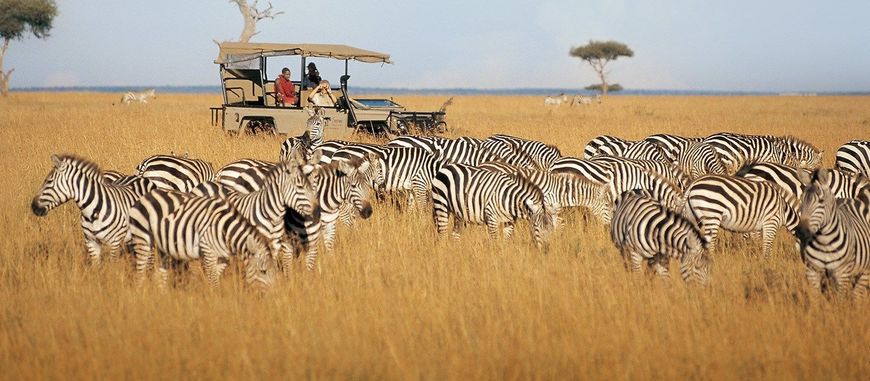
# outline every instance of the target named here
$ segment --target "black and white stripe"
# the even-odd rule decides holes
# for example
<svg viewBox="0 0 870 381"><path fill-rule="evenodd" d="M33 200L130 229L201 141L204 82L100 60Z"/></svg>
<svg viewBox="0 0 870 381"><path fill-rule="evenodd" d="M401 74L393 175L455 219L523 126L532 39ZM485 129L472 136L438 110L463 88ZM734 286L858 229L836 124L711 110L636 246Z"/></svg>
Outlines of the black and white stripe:
<svg viewBox="0 0 870 381"><path fill-rule="evenodd" d="M818 168L821 164L821 152L810 144L790 136L781 137L773 136L745 135L730 133L717 133L707 137L704 141L714 147L728 169L729 173L733 173L742 166L754 162L765 162L781 164L810 169Z"/></svg>
<svg viewBox="0 0 870 381"><path fill-rule="evenodd" d="M560 151L557 147L539 141L526 139L503 134L495 134L486 139L488 141L501 142L512 148L516 151L519 151L532 160L536 167L543 170L549 170L551 167L562 155ZM510 156L517 156L515 154Z"/></svg>
<svg viewBox="0 0 870 381"><path fill-rule="evenodd" d="M262 160L245 158L230 163L218 170L214 178L215 182L225 185L232 186L236 183L236 179L243 175L248 170L252 168L263 168L268 169L273 167L277 163ZM300 156L297 160L302 160Z"/></svg>
<svg viewBox="0 0 870 381"><path fill-rule="evenodd" d="M680 272L684 281L708 284L709 262L706 253L706 242L696 226L680 214L665 207L642 191L632 190L624 193L618 197L610 226L611 238L624 260L630 263L630 268L634 271L640 271L642 262L646 261L650 269L665 279L669 279L669 260L673 258L680 261Z"/></svg>
<svg viewBox="0 0 870 381"><path fill-rule="evenodd" d="M792 232L797 225L798 219L793 205L786 200L777 186L764 182L754 181L742 178L716 175L707 175L695 180L686 192L686 208L684 214L692 218L698 223L703 234L709 242L710 251L716 246L720 228L736 232L751 233L761 231L763 238L763 252L765 256L769 255L775 236L780 226L784 226Z"/></svg>
<svg viewBox="0 0 870 381"><path fill-rule="evenodd" d="M841 292L847 291L851 288L857 296L865 295L870 289L870 222L866 213L868 206L865 201L855 200L838 200L824 184L827 174L825 170L818 170L814 175L814 180L806 189L802 197L800 210L801 218L796 234L801 242L801 257L807 267L806 276L812 286L821 291L824 279Z"/></svg>
<svg viewBox="0 0 870 381"><path fill-rule="evenodd" d="M457 238L466 223L486 224L488 233L493 237L497 235L499 226L503 224L503 233L508 237L512 235L515 221L519 219L531 219L533 240L540 248L546 243L554 225L555 207L545 204L544 196L540 189L522 176L513 176L460 164L448 164L440 169L433 180L432 196L433 200L433 217L438 235L446 233L450 215L454 216L453 236Z"/></svg>
<svg viewBox="0 0 870 381"><path fill-rule="evenodd" d="M384 179L381 189L387 193L395 195L406 194L408 198L408 203L411 208L415 208L417 203L426 203L431 195L431 182L437 172L444 164L438 156L419 148L390 147L384 151L383 168Z"/></svg>
<svg viewBox="0 0 870 381"><path fill-rule="evenodd" d="M690 180L709 174L723 175L728 174L726 166L713 146L702 141L690 141L680 147L679 151L675 151L676 157L675 164L687 175Z"/></svg>
<svg viewBox="0 0 870 381"><path fill-rule="evenodd" d="M311 154L323 144L323 130L326 123L325 119L323 118L324 112L320 107L307 108L307 110L310 116L306 122L306 130L301 136L290 137L283 142L281 150L279 154L279 160L284 161L291 160L294 155L300 155L307 161Z"/></svg>
<svg viewBox="0 0 870 381"><path fill-rule="evenodd" d="M870 178L870 141L860 140L853 140L842 145L836 152L836 168L840 170L857 174L862 174Z"/></svg>
<svg viewBox="0 0 870 381"><path fill-rule="evenodd" d="M175 190L185 192L189 192L200 183L214 179L214 170L211 164L202 160L168 155L155 155L141 162L137 167L137 174L150 180L160 189Z"/></svg>
<svg viewBox="0 0 870 381"><path fill-rule="evenodd" d="M805 187L810 183L812 172L806 169L771 163L754 163L743 167L738 172L736 176L758 181L764 181L778 186L785 192L784 196L797 207L797 203L801 198ZM856 175L838 170L828 170L822 184L832 191L836 198L856 198L865 192L870 192L870 181L864 175Z"/></svg>
<svg viewBox="0 0 870 381"><path fill-rule="evenodd" d="M689 177L678 167L671 163L666 163L661 161L647 160L642 160L608 156L605 155L596 157L590 160L597 162L604 163L610 166L617 164L623 165L628 164L634 165L668 180L680 189L684 189L689 185L690 181Z"/></svg>
<svg viewBox="0 0 870 381"><path fill-rule="evenodd" d="M81 213L81 226L83 230L86 249L90 262L98 265L101 260L101 245L109 245L110 255L114 257L118 254L127 237L129 208L143 195L153 189L153 185L146 179L135 177L131 179L124 177L117 179L127 181L123 184L107 183L103 174L96 164L84 159L70 155L52 155L53 166L31 203L32 212L38 216L44 216L51 210L70 200L75 202Z"/></svg>
<svg viewBox="0 0 870 381"><path fill-rule="evenodd" d="M268 239L259 233L256 228L229 203L218 198L200 197L178 192L158 189L145 196L130 209L130 243L136 255L137 283L141 285L147 275L148 270L154 264L153 249L156 248L160 256L158 262L161 286L166 287L169 267L175 262L185 262L200 259L212 287L216 287L230 257L239 255L245 263L245 279L248 284L263 287L270 287L275 281L275 262L271 255Z"/></svg>
<svg viewBox="0 0 870 381"><path fill-rule="evenodd" d="M689 144L702 141L704 139L700 137L687 137L669 134L656 134L646 137L644 140L658 145L669 162L676 162L681 155L683 151Z"/></svg>
<svg viewBox="0 0 870 381"><path fill-rule="evenodd" d="M555 174L576 176L601 184L605 184L611 182L612 176L609 164L603 162L586 159L580 159L572 157L563 157L556 161L551 168L551 172Z"/></svg>
<svg viewBox="0 0 870 381"><path fill-rule="evenodd" d="M618 137L606 135L601 135L592 139L584 148L584 159L590 159L597 156L604 155L623 157L625 153L631 146L631 145L636 142L623 139Z"/></svg>
<svg viewBox="0 0 870 381"><path fill-rule="evenodd" d="M682 210L685 200L682 192L678 186L671 181L655 172L646 169L634 163L631 160L621 159L609 161L612 178L609 183L610 189L611 201L615 202L619 195L626 191L636 189L647 191L661 203L667 207L676 210Z"/></svg>

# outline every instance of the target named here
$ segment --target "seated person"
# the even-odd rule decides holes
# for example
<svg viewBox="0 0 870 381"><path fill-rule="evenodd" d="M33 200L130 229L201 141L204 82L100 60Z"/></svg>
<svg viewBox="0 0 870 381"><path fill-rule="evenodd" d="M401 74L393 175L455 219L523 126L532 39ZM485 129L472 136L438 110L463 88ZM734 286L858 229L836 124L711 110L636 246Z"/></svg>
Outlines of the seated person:
<svg viewBox="0 0 870 381"><path fill-rule="evenodd" d="M309 94L307 100L316 106L323 107L334 107L336 103L336 100L331 91L330 85L327 80L322 80Z"/></svg>
<svg viewBox="0 0 870 381"><path fill-rule="evenodd" d="M311 62L307 66L308 71L305 77L303 77L303 86L306 88L312 88L316 86L320 83L321 79L320 75L315 63Z"/></svg>
<svg viewBox="0 0 870 381"><path fill-rule="evenodd" d="M286 67L282 69L282 75L275 79L276 105L279 106L288 107L296 104L297 100L295 87L291 80L291 73L290 69Z"/></svg>

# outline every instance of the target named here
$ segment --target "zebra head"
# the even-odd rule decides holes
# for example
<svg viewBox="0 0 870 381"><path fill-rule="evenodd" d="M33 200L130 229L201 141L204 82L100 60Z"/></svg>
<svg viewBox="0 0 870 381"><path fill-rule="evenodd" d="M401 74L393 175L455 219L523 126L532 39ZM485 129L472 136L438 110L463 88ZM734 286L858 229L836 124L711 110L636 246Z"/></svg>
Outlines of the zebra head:
<svg viewBox="0 0 870 381"><path fill-rule="evenodd" d="M36 196L32 199L31 206L32 212L38 216L44 216L51 210L77 196L77 193L82 192L83 179L87 179L88 183L102 183L102 173L96 165L83 159L67 155L52 155L53 167L47 176Z"/></svg>
<svg viewBox="0 0 870 381"><path fill-rule="evenodd" d="M600 184L597 188L592 200L590 200L589 207L594 214L599 217L602 224L609 225L612 218L613 208L610 198L609 186L606 184Z"/></svg>
<svg viewBox="0 0 870 381"><path fill-rule="evenodd" d="M836 207L836 200L831 190L822 184L827 182L830 175L826 169L820 169L813 172L812 181L805 189L801 199L800 208L798 213L799 217L799 223L796 230L796 235L803 241L811 238L817 234L822 227L829 224L834 214Z"/></svg>
<svg viewBox="0 0 870 381"><path fill-rule="evenodd" d="M787 136L779 140L779 144L783 158L782 162L787 165L800 168L804 168L813 170L821 167L822 163L822 152L811 144L791 136Z"/></svg>
<svg viewBox="0 0 870 381"><path fill-rule="evenodd" d="M342 195L342 199L348 202L358 210L362 218L366 219L370 217L373 210L370 201L372 192L372 188L369 179L365 174L370 172L372 166L376 166L380 167L379 160L372 161L360 159L354 159L350 161L341 160L334 162L337 166L336 170L336 174L344 185L344 191Z"/></svg>
<svg viewBox="0 0 870 381"><path fill-rule="evenodd" d="M245 240L244 250L245 280L248 285L258 289L267 289L272 287L276 281L277 266L274 258L276 254L269 244L266 238L256 231L252 231Z"/></svg>
<svg viewBox="0 0 870 381"><path fill-rule="evenodd" d="M263 184L270 183L270 178L276 183L284 205L288 208L292 209L304 216L317 220L320 218L320 210L315 192L305 170L304 166L299 160L290 160L278 164L267 177Z"/></svg>
<svg viewBox="0 0 870 381"><path fill-rule="evenodd" d="M688 219L681 216L678 218L679 224L683 224L684 237L681 249L682 253L680 268L682 279L687 283L697 283L704 286L709 284L709 271L712 264L707 252L710 242L708 238L702 234L698 227Z"/></svg>

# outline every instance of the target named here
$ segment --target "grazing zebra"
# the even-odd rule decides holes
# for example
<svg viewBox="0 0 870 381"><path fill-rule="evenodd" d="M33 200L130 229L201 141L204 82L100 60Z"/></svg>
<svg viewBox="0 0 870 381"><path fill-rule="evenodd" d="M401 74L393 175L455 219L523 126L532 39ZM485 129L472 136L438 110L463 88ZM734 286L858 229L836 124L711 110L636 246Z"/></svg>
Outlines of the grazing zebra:
<svg viewBox="0 0 870 381"><path fill-rule="evenodd" d="M559 94L561 95L555 96L546 96L544 99L544 104L545 106L550 105L559 106L564 103L568 103L568 96L563 93Z"/></svg>
<svg viewBox="0 0 870 381"><path fill-rule="evenodd" d="M836 153L836 168L845 171L870 177L870 141L860 140L853 140L839 147Z"/></svg>
<svg viewBox="0 0 870 381"><path fill-rule="evenodd" d="M606 184L612 182L612 176L610 166L608 163L593 160L579 159L572 157L563 157L556 161L550 169L553 174L578 176L599 184Z"/></svg>
<svg viewBox="0 0 870 381"><path fill-rule="evenodd" d="M592 139L584 148L584 159L590 159L596 156L603 155L608 155L612 156L623 157L625 152L630 148L634 141L630 141L616 137L607 135L601 135Z"/></svg>
<svg viewBox="0 0 870 381"><path fill-rule="evenodd" d="M726 167L713 146L702 141L692 141L687 143L678 151L676 151L676 158L675 162L680 169L692 180L704 175L709 174L723 175L727 174Z"/></svg>
<svg viewBox="0 0 870 381"><path fill-rule="evenodd" d="M449 139L433 136L417 136L407 135L397 137L388 142L387 147L393 147L416 148L422 149L432 154L438 153L439 144Z"/></svg>
<svg viewBox="0 0 870 381"><path fill-rule="evenodd" d="M604 224L609 224L611 210L608 189L606 185L596 183L581 177L571 176L562 176L545 171L514 167L500 162L487 162L476 167L478 168L496 171L510 175L522 176L538 187L544 194L545 200L551 205L557 205L561 208L568 207L586 207Z"/></svg>
<svg viewBox="0 0 870 381"><path fill-rule="evenodd" d="M248 170L252 168L262 168L267 169L274 167L277 163L255 159L241 159L230 163L218 170L213 179L218 183L229 186L234 186L236 183L236 179L243 175ZM287 160L291 159L289 156ZM297 157L297 159L302 159Z"/></svg>
<svg viewBox="0 0 870 381"><path fill-rule="evenodd" d="M419 203L426 203L431 193L431 182L437 172L445 163L437 156L424 150L416 148L410 148L390 147L384 151L383 166L384 181L381 188L388 193L408 193L408 205L413 208Z"/></svg>
<svg viewBox="0 0 870 381"><path fill-rule="evenodd" d="M538 141L525 139L508 135L500 134L495 134L485 140L492 141L502 142L511 147L516 151L520 151L529 157L537 167L543 170L549 170L553 163L563 156L557 147ZM517 156L515 154L510 156Z"/></svg>
<svg viewBox="0 0 870 381"><path fill-rule="evenodd" d="M797 213L792 204L784 198L778 187L765 182L759 182L741 178L716 175L707 175L696 179L686 191L686 205L684 215L689 216L697 222L709 243L709 249L713 250L717 241L720 227L731 231L749 233L761 231L763 238L763 254L768 257L776 234L780 226L784 226L790 231L794 231L798 221Z"/></svg>
<svg viewBox="0 0 870 381"><path fill-rule="evenodd" d="M742 166L754 162L768 162L810 169L818 168L821 164L821 152L810 144L789 136L783 137L769 136L743 135L731 133L717 133L707 137L704 141L714 147L729 170L729 173L733 173Z"/></svg>
<svg viewBox="0 0 870 381"><path fill-rule="evenodd" d="M665 163L660 161L648 160L639 160L626 158L607 156L596 156L590 161L611 165L615 163L619 164L628 163L639 167L647 171L663 177L675 185L680 189L684 189L689 185L690 181L689 177L678 167L670 163Z"/></svg>
<svg viewBox="0 0 870 381"><path fill-rule="evenodd" d="M572 106L585 105L590 105L593 103L593 99L597 103L601 104L601 96L600 94L593 97L588 96L574 95L570 105Z"/></svg>
<svg viewBox="0 0 870 381"><path fill-rule="evenodd" d="M680 260L680 270L683 281L707 284L710 262L705 252L707 243L696 226L682 215L663 206L657 201L638 190L632 190L623 193L617 200L610 226L610 233L612 240L619 251L624 261L630 262L632 271L640 271L642 262L646 261L650 269L665 279L669 279L669 259L674 258Z"/></svg>
<svg viewBox="0 0 870 381"><path fill-rule="evenodd" d="M304 173L306 169L301 167L297 161L291 160L274 165L262 178L254 179L259 181L256 188L250 193L225 192L219 188L224 187L216 183L204 183L195 190L194 194L198 196L220 197L225 199L238 210L246 218L259 229L262 234L270 241L270 245L273 251L283 257L289 255L290 248L283 242L285 214L292 212L311 220L319 220L321 213L314 185ZM214 186L205 187L209 184Z"/></svg>
<svg viewBox="0 0 870 381"><path fill-rule="evenodd" d="M675 163L681 155L682 151L691 143L703 141L703 138L697 137L686 137L669 134L656 134L646 137L644 140L658 145L668 160Z"/></svg>
<svg viewBox="0 0 870 381"><path fill-rule="evenodd" d="M778 186L785 192L786 198L792 200L795 207L802 196L804 188L811 182L811 171L801 168L796 168L780 164L766 163L754 163L745 166L738 171L736 176L758 181L765 181ZM836 198L858 198L864 191L870 191L870 181L862 175L854 175L850 173L837 170L828 170L822 184L832 191Z"/></svg>
<svg viewBox="0 0 870 381"><path fill-rule="evenodd" d="M671 163L674 161L666 159L667 157L659 145L645 141L639 141L631 144L621 156L630 159L654 161L664 163Z"/></svg>
<svg viewBox="0 0 870 381"><path fill-rule="evenodd" d="M31 203L32 212L38 216L44 216L51 210L70 200L75 202L81 213L81 224L84 234L85 245L90 263L99 264L101 260L101 245L106 244L110 247L110 256L117 256L128 234L128 209L144 194L153 189L153 185L145 179L137 179L134 184L115 184L107 183L103 174L96 164L84 159L70 155L52 155L53 166Z"/></svg>
<svg viewBox="0 0 870 381"><path fill-rule="evenodd" d="M841 292L847 291L854 284L853 292L856 296L865 295L870 289L870 222L866 213L869 206L863 201L855 200L837 200L829 189L823 184L828 173L824 170L818 170L814 174L812 183L807 187L802 197L800 211L801 219L796 233L801 243L801 257L807 267L806 277L814 289L822 290L822 280L827 280Z"/></svg>
<svg viewBox="0 0 870 381"><path fill-rule="evenodd" d="M185 192L189 192L200 183L214 179L214 170L211 164L202 160L196 159L190 159L186 157L178 157L170 155L156 155L146 159L137 166L137 174L150 180L154 183L157 188Z"/></svg>
<svg viewBox="0 0 870 381"><path fill-rule="evenodd" d="M280 161L290 160L293 152L301 152L306 161L314 151L323 144L323 128L326 123L323 109L318 106L313 108L306 108L310 116L306 122L306 130L302 135L294 137L290 137L283 142L279 157Z"/></svg>
<svg viewBox="0 0 870 381"><path fill-rule="evenodd" d="M486 224L488 233L494 238L497 234L499 225L503 225L504 236L508 237L512 235L515 221L522 218L531 220L533 240L538 247L543 247L554 227L555 206L545 204L544 196L540 189L522 176L512 176L501 173L459 164L448 164L441 168L436 175L432 185L433 217L438 235L446 233L449 216L454 215L453 237L458 238L462 228L467 223Z"/></svg>
<svg viewBox="0 0 870 381"><path fill-rule="evenodd" d="M169 267L174 262L185 262L201 258L204 271L212 287L216 288L230 256L239 255L245 263L245 279L247 284L262 287L269 287L275 282L275 262L271 255L268 240L229 203L217 198L199 197L174 191L156 190L142 198L130 209L130 244L136 256L137 283L141 286L154 262L152 248L156 248L160 256L158 261L161 287L166 287Z"/></svg>
<svg viewBox="0 0 870 381"><path fill-rule="evenodd" d="M321 210L320 220L308 218L297 213L285 213L284 223L285 229L289 234L297 252L306 251L305 261L307 270L312 271L316 264L318 237L322 240L327 251L332 251L334 244L336 225L336 221L341 211L342 204L346 203L353 206L356 211L365 219L370 217L373 210L371 204L371 190L368 178L365 174L372 167L380 167L380 162L370 157L369 160L355 159L348 161L338 160L326 165L317 165L309 175ZM289 269L293 259L291 255L286 255L281 258L285 268ZM310 160L317 161L318 149Z"/></svg>
<svg viewBox="0 0 870 381"><path fill-rule="evenodd" d="M650 171L635 164L628 160L622 159L610 163L610 167L612 174L612 178L609 184L611 195L611 201L614 202L623 192L634 189L640 189L648 192L665 206L674 210L682 210L685 200L683 194L679 187L669 180L655 172Z"/></svg>
<svg viewBox="0 0 870 381"><path fill-rule="evenodd" d="M125 105L133 102L146 103L147 105L149 97L156 99L156 90L153 88L140 92L133 92L131 91L124 94L119 102Z"/></svg>

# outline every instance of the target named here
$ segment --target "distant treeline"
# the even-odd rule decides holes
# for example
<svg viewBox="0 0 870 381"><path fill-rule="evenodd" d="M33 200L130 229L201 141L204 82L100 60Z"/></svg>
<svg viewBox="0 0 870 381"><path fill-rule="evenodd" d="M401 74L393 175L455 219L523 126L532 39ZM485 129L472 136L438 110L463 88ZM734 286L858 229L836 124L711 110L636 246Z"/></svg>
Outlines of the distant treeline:
<svg viewBox="0 0 870 381"><path fill-rule="evenodd" d="M390 94L405 95L409 94L430 95L531 95L540 96L566 94L576 94L593 95L597 92L579 89L555 88L480 89L470 88L419 89L407 88L352 87L350 91L354 94ZM76 86L74 87L30 87L12 88L11 92L87 92L110 93L123 93L129 91L139 91L154 87L158 93L184 93L197 94L220 93L220 86L153 86L149 87L135 86L124 87L120 86ZM626 89L618 92L610 93L610 95L646 95L650 96L663 95L727 96L770 96L775 95L792 96L799 95L803 96L812 95L870 95L870 91L846 92L785 92L761 91L688 90L647 89Z"/></svg>

